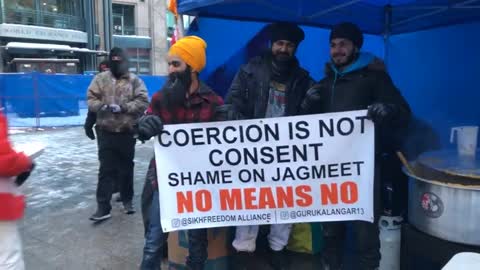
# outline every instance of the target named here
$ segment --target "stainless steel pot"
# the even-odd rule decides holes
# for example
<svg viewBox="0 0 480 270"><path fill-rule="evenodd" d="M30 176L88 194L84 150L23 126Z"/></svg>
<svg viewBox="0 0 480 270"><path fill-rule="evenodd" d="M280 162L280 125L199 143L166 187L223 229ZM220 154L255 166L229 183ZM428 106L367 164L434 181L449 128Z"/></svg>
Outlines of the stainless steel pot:
<svg viewBox="0 0 480 270"><path fill-rule="evenodd" d="M430 235L449 241L471 245L480 246L480 187L476 186L463 186L455 184L441 183L443 182L428 180L414 176L404 169L404 173L409 176L409 192L408 213L409 223L421 231Z"/></svg>

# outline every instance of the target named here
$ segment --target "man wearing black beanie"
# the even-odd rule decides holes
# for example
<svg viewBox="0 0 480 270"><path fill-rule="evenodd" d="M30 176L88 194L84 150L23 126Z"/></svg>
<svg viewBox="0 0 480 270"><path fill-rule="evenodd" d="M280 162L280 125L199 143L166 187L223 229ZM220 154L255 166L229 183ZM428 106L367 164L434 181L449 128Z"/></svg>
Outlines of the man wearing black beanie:
<svg viewBox="0 0 480 270"><path fill-rule="evenodd" d="M98 155L100 163L96 196L97 202L97 210L90 218L93 222L101 221L111 217L111 201L114 185L117 181L126 215L135 213L132 202L134 194L133 186L134 172L134 162L136 138L134 136L134 127L137 121L147 108L148 104L148 94L144 83L138 76L128 71L128 56L123 49L115 47L109 53L109 64L110 70L102 72L96 75L87 90L88 106L89 112L96 114L95 127L98 146Z"/></svg>
<svg viewBox="0 0 480 270"><path fill-rule="evenodd" d="M304 38L304 31L295 24L281 22L267 25L270 35L271 46L268 51L262 55L253 58L245 65L240 68L229 90L226 100L226 105L218 110L227 115L219 118L228 120L270 118L297 115L300 110L300 106L307 90L313 85L313 81L308 72L300 67L295 54L300 43ZM242 226L236 228L236 234L233 245L237 252L234 257L232 265L229 269L259 269L257 265L248 265L251 261L250 254L256 250L256 238L259 231L259 226ZM273 224L268 237L270 249L270 263L275 270L288 269L284 249L287 245L291 229L291 224Z"/></svg>
<svg viewBox="0 0 480 270"><path fill-rule="evenodd" d="M322 222L325 246L321 256L326 270L341 270L343 249L347 223L352 230L353 244L358 261L356 270L373 270L379 268L380 254L379 233L377 223L380 212L380 170L379 163L383 148L396 149L400 147L390 140L388 134L395 134L408 126L411 110L385 70L383 62L371 54L360 52L363 42L363 34L357 26L351 23L341 23L333 27L330 34L330 51L331 61L326 64L326 73L324 78L308 91L301 107L301 113L306 114L327 113L360 110L368 110L367 117L375 123L375 156L374 205L375 222L371 223L363 221L337 222Z"/></svg>
<svg viewBox="0 0 480 270"><path fill-rule="evenodd" d="M333 27L330 34L331 50L331 55L333 62L337 67L341 68L346 66L352 63L356 58L363 44L363 35L359 28L355 25L351 23L345 22L347 23L341 23ZM345 51L340 49L345 46ZM348 42L353 46L349 46ZM352 50L348 49L352 48Z"/></svg>

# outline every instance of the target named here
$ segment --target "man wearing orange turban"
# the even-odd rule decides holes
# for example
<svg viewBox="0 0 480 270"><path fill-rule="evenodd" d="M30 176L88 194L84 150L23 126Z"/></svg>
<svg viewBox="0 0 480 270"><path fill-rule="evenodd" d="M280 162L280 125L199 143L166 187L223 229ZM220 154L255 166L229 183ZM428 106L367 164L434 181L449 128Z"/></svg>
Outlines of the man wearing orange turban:
<svg viewBox="0 0 480 270"><path fill-rule="evenodd" d="M175 43L171 47L168 53L168 57L177 57L184 61L187 65L191 67L192 71L199 73L205 67L206 63L206 49L207 45L205 41L199 37L195 36L186 36Z"/></svg>
<svg viewBox="0 0 480 270"><path fill-rule="evenodd" d="M169 79L161 90L154 94L146 115L139 120L138 127L138 138L143 141L159 134L163 128L163 124L171 124L209 122L215 120L216 108L223 104L223 100L205 84L199 80L199 74L206 65L206 42L201 38L194 36L187 36L177 41L170 49L167 56ZM143 213L149 216L145 224L145 243L141 270L159 269L164 246L168 233L163 233L160 218L158 184L156 177L155 162L152 158L147 175L147 179L142 196ZM188 242L189 254L186 260L187 270L203 270L207 257L207 229L188 230Z"/></svg>

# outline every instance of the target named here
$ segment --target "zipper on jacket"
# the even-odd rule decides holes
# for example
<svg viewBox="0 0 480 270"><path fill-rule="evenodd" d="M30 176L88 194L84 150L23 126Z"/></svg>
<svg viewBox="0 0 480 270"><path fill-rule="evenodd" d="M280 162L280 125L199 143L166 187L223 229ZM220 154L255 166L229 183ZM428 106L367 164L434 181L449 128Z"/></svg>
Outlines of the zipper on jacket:
<svg viewBox="0 0 480 270"><path fill-rule="evenodd" d="M287 97L286 100L284 116L289 116L292 114L289 114L288 110L291 106L291 102L292 100L288 97L293 94L292 92L294 88L295 90L298 83L298 79L295 79L291 85L291 89L287 88L286 89L285 97ZM294 115L296 113L295 111ZM289 93L290 91L290 95Z"/></svg>
<svg viewBox="0 0 480 270"><path fill-rule="evenodd" d="M334 80L332 85L331 92L331 97L330 104L332 110L333 107L335 92L335 86L338 78L338 74L335 72Z"/></svg>

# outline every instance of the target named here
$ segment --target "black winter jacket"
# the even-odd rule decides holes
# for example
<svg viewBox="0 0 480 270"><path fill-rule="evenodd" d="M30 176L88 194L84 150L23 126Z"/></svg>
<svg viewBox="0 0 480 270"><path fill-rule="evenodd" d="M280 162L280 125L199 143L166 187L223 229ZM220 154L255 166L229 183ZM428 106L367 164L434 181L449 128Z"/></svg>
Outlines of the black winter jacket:
<svg viewBox="0 0 480 270"><path fill-rule="evenodd" d="M337 112L367 109L368 106L374 103L388 103L396 106L397 110L397 114L393 122L388 124L394 127L406 127L410 118L410 110L409 106L386 72L383 63L379 60L368 54L361 54L358 60L343 72L338 71L328 62L326 66L326 77L320 81L313 87L319 90L321 94L321 100L318 104L312 111L303 113L322 113Z"/></svg>
<svg viewBox="0 0 480 270"><path fill-rule="evenodd" d="M320 92L320 101L314 106L310 106L311 111L302 111L303 114L308 114L338 112L357 110L366 110L369 105L376 103L386 103L394 105L396 109L396 114L391 122L381 126L376 126L376 148L375 146L376 158L374 192L375 215L377 219L382 210L381 197L383 193L381 189L380 168L382 157L385 151L392 151L392 149L400 150L402 138L398 137L404 133L408 126L411 112L409 106L399 91L395 86L386 71L382 61L369 54L361 54L355 63L342 72L337 71L330 63L326 63L326 77L317 83L313 88Z"/></svg>
<svg viewBox="0 0 480 270"><path fill-rule="evenodd" d="M248 63L242 66L236 75L228 92L225 104L229 104L234 111L237 119L249 119L264 118L265 116L268 102L271 76L271 59L267 54L252 58ZM291 78L287 85L286 98L286 103L285 116L289 116L298 114L302 100L305 96L306 91L312 87L314 83L308 72L299 66L298 61L292 72Z"/></svg>

